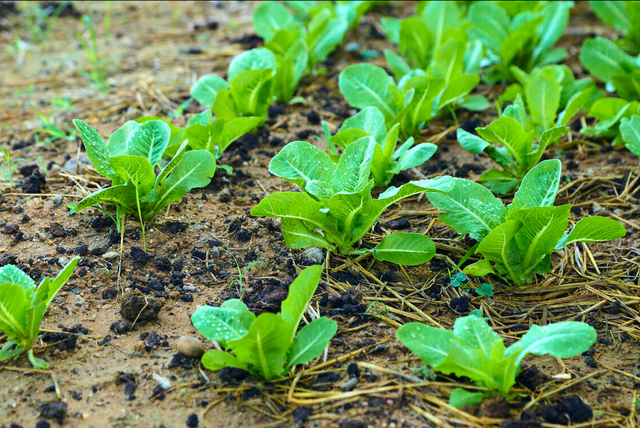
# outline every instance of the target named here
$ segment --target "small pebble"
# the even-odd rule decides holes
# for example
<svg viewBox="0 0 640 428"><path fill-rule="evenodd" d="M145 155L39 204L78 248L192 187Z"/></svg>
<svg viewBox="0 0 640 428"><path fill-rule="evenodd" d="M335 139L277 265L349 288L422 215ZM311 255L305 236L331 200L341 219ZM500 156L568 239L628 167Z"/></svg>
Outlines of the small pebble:
<svg viewBox="0 0 640 428"><path fill-rule="evenodd" d="M108 259L113 259L118 257L118 253L114 251L112 251L105 253L102 257L105 259L110 260Z"/></svg>
<svg viewBox="0 0 640 428"><path fill-rule="evenodd" d="M60 205L61 204L63 199L61 195L56 195L53 199L53 204L58 205Z"/></svg>
<svg viewBox="0 0 640 428"><path fill-rule="evenodd" d="M178 339L177 344L177 348L178 352L186 356L191 357L200 357L205 354L205 349L203 344L197 339L189 336L183 336Z"/></svg>

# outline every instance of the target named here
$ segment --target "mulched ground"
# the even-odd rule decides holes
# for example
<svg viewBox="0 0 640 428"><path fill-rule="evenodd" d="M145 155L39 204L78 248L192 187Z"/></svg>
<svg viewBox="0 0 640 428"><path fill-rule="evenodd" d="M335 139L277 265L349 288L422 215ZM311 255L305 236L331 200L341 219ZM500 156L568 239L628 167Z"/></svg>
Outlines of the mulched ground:
<svg viewBox="0 0 640 428"><path fill-rule="evenodd" d="M298 140L317 142L322 131L317 119L326 120L333 131L353 113L337 90L337 75L347 65L363 61L358 52L339 50L327 60L325 75L303 79L298 92L304 104L272 106L267 125L230 146L222 161L235 169L230 176L219 170L209 187L192 192L149 224L144 252L139 223L128 218L123 241L109 218L92 209L70 217L65 206L107 183L83 165L79 140L43 142L36 113L42 113L64 127L75 117L85 120L106 136L125 122L147 114L166 117L189 97L188 89L199 75L214 72L224 76L231 57L262 43L250 30L251 3L115 3L111 8L111 39L106 39L103 3L77 4L54 25L49 41L31 42L23 58L0 50L0 144L22 159L14 188L4 186L0 195L0 265L14 263L35 279L54 274L75 254L83 257L75 274L50 307L36 353L50 362L51 370L34 371L25 358L0 367L0 427L57 425L78 426L215 426L223 427L288 426L357 428L372 427L471 426L533 427L572 423L576 426L636 426L640 327L638 267L638 158L625 150L614 150L604 141L584 140L579 131L589 120L575 120L570 137L546 154L563 160L565 175L557 203L574 203L572 222L596 213L620 220L629 234L616 242L572 247L554 255L554 272L525 287L510 288L497 278L489 278L497 293L491 298L449 284L450 273L472 244L438 221L435 210L423 196L404 201L388 211L362 244L373 245L389 230L427 232L438 245L438 256L421 267L401 267L362 257L353 260L332 254L313 306L340 323L327 356L278 382L266 383L233 368L211 373L175 350L177 339L182 335L199 336L188 319L198 306L240 296L255 311L278 311L289 284L304 266L319 261L316 253L285 248L276 220L251 218L248 210L267 194L293 188L267 172L268 161L288 142ZM456 317L479 308L508 345L531 325L568 320L586 321L598 329L598 343L583 355L568 360L531 356L510 400L493 400L475 409L457 410L446 404L454 386L473 387L465 380L430 373L393 337L396 328L409 320L450 327ZM421 139L439 144L438 153L422 167L399 176L393 183L446 174L475 179L492 164L488 158L466 154L455 140L456 121L446 117L429 123ZM89 13L97 29L101 55L106 59L113 91L103 95L75 70L88 67L74 34L83 28L78 16ZM412 14L413 4L393 4L368 14L346 40L377 51L392 47L380 34L379 16ZM562 45L570 50L567 62L578 76L584 73L577 60L581 41L595 34L609 34L579 2ZM16 14L0 3L0 45L8 46L17 34L28 42L32 36L24 14ZM490 123L497 113L493 109L476 115L458 111L459 126L470 129ZM202 107L193 102L174 123L181 125ZM72 102L71 110L51 105L51 100L66 95ZM481 86L477 91L495 100L501 88ZM147 321L130 319L145 306L152 310ZM240 278L237 271L257 261L252 267ZM384 66L381 56L370 61Z"/></svg>

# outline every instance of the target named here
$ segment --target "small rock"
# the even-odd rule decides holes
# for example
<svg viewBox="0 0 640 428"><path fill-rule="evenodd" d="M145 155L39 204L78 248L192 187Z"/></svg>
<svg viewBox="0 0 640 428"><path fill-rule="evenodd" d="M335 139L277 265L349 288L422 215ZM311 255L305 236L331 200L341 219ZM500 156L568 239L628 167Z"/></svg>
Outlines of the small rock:
<svg viewBox="0 0 640 428"><path fill-rule="evenodd" d="M591 210L593 214L597 214L603 211L605 211L605 208L600 205L599 204L594 202L592 205L592 206Z"/></svg>
<svg viewBox="0 0 640 428"><path fill-rule="evenodd" d="M311 246L306 249L303 254L302 259L306 265L318 265L323 263L324 259L324 251L320 248L315 246Z"/></svg>
<svg viewBox="0 0 640 428"><path fill-rule="evenodd" d="M145 264L150 258L149 254L148 254L142 249L138 247L134 246L131 249L131 258L136 262L141 264Z"/></svg>
<svg viewBox="0 0 640 428"><path fill-rule="evenodd" d="M134 295L124 299L121 308L121 314L125 320L133 322L145 322L155 320L157 317L159 312L163 305L160 301L147 297Z"/></svg>
<svg viewBox="0 0 640 428"><path fill-rule="evenodd" d="M194 428L198 427L199 423L199 421L198 416L194 413L189 416L186 422L186 426L190 428Z"/></svg>
<svg viewBox="0 0 640 428"><path fill-rule="evenodd" d="M110 327L112 331L113 331L117 334L124 334L130 331L131 331L132 325L130 321L122 319L113 323L112 323Z"/></svg>
<svg viewBox="0 0 640 428"><path fill-rule="evenodd" d="M92 166L91 160L90 160L87 155L83 154L82 155L74 157L68 160L62 167L62 171L66 171L75 174L81 172L83 166Z"/></svg>
<svg viewBox="0 0 640 428"><path fill-rule="evenodd" d="M181 336L177 342L177 350L182 354L189 357L200 357L205 354L205 349L203 344L197 339L189 336Z"/></svg>
<svg viewBox="0 0 640 428"><path fill-rule="evenodd" d="M393 220L388 222L387 225L390 229L397 230L404 230L410 228L410 224L408 220L406 219L402 219L400 220Z"/></svg>
<svg viewBox="0 0 640 428"><path fill-rule="evenodd" d="M63 199L61 195L56 195L53 199L53 201L52 201L54 205L60 205L62 203Z"/></svg>
<svg viewBox="0 0 640 428"><path fill-rule="evenodd" d="M61 401L54 401L54 402L42 404L40 409L41 413L40 416L49 419L53 419L61 424L67 412L68 408L67 404Z"/></svg>
<svg viewBox="0 0 640 428"><path fill-rule="evenodd" d="M245 228L239 228L235 233L237 239L241 241L245 242L250 240L252 235L251 231Z"/></svg>
<svg viewBox="0 0 640 428"><path fill-rule="evenodd" d="M112 251L104 253L102 257L107 260L114 259L118 257L118 252Z"/></svg>

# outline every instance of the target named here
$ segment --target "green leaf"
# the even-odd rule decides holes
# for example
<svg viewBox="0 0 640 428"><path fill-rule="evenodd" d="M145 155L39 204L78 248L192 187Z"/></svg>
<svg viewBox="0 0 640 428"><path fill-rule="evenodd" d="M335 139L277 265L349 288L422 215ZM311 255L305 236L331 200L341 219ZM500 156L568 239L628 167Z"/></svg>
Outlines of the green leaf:
<svg viewBox="0 0 640 428"><path fill-rule="evenodd" d="M109 163L109 156L107 147L104 143L104 141L98 132L83 121L78 119L74 119L73 122L76 128L80 133L88 156L97 172L101 175L113 179L116 175Z"/></svg>
<svg viewBox="0 0 640 428"><path fill-rule="evenodd" d="M387 128L385 124L385 118L378 108L372 106L364 108L358 113L344 121L340 128L340 132L351 129L355 129L364 131L373 137L378 142L382 142L384 139L387 132Z"/></svg>
<svg viewBox="0 0 640 428"><path fill-rule="evenodd" d="M494 194L507 194L517 187L521 180L509 171L505 171L494 168L491 168L480 175L479 182L481 183L491 190ZM496 160L492 154L491 150L487 148L487 151L494 160Z"/></svg>
<svg viewBox="0 0 640 428"><path fill-rule="evenodd" d="M431 58L431 53L433 48L432 43L432 37L426 24L420 16L412 16L401 21L400 25L399 40L399 45L398 47L400 54L404 56L414 68L427 69Z"/></svg>
<svg viewBox="0 0 640 428"><path fill-rule="evenodd" d="M561 248L573 242L598 242L607 241L620 238L626 236L626 231L625 227L615 220L598 216L594 216L581 219L574 227L569 234L563 237L557 245Z"/></svg>
<svg viewBox="0 0 640 428"><path fill-rule="evenodd" d="M20 285L28 295L29 301L35 289L35 282L30 277L17 267L13 265L6 265L0 268L0 285L5 284L11 284Z"/></svg>
<svg viewBox="0 0 640 428"><path fill-rule="evenodd" d="M599 37L595 39L587 39L583 44L580 57L581 62L590 73L599 79L605 82L611 82L614 76L624 74L629 70L635 69L634 60L611 41L610 40Z"/></svg>
<svg viewBox="0 0 640 428"><path fill-rule="evenodd" d="M542 207L524 208L514 212L510 212L508 219L522 221L522 226L518 231L515 236L519 251L522 256L522 264L523 272L525 276L530 273L546 258L554 251L556 245L566 229L568 224L568 219L570 212L571 205L564 205L557 207L548 206Z"/></svg>
<svg viewBox="0 0 640 428"><path fill-rule="evenodd" d="M293 26L294 21L293 16L286 7L279 3L274 1L269 1L260 3L256 6L253 12L252 17L253 26L255 33L265 40L268 41L272 39L278 31L288 29Z"/></svg>
<svg viewBox="0 0 640 428"><path fill-rule="evenodd" d="M270 313L263 313L255 319L248 332L243 338L228 342L228 346L232 349L238 360L242 363L251 366L267 380L281 377L285 370L286 356L290 343L290 334L291 326L277 315Z"/></svg>
<svg viewBox="0 0 640 428"><path fill-rule="evenodd" d="M196 83L191 87L190 92L191 97L192 97L201 104L211 108L216 100L218 93L222 90L228 89L228 85L226 81L220 77L214 74L209 74L200 77Z"/></svg>
<svg viewBox="0 0 640 428"><path fill-rule="evenodd" d="M213 371L217 371L222 369L226 367L233 367L246 370L247 368L246 364L241 363L237 358L230 354L226 352L218 350L212 350L205 353L202 357L201 362L203 366L209 370Z"/></svg>
<svg viewBox="0 0 640 428"><path fill-rule="evenodd" d="M317 288L322 272L322 266L318 265L314 265L303 270L297 277L289 287L289 292L287 298L281 303L281 318L289 324L292 328L292 333L289 343L293 342L297 330L300 322Z"/></svg>
<svg viewBox="0 0 640 428"><path fill-rule="evenodd" d="M44 286L45 282L41 283L36 290L35 300L44 303L46 309L53 300L55 296L71 277L80 258L79 257L75 257L68 263L64 267L53 280L47 282L48 286Z"/></svg>
<svg viewBox="0 0 640 428"><path fill-rule="evenodd" d="M463 269L463 273L470 275L482 277L486 276L490 274L494 274L495 272L490 263L488 259L483 259L467 266Z"/></svg>
<svg viewBox="0 0 640 428"><path fill-rule="evenodd" d="M329 242L319 233L308 228L302 220L291 218L284 218L281 223L281 231L286 245L290 248L298 249L314 245L331 250L335 247Z"/></svg>
<svg viewBox="0 0 640 428"><path fill-rule="evenodd" d="M516 233L522 225L520 221L515 220L511 220L503 223L493 229L482 241L478 247L476 252L480 253L488 260L498 264L497 267L500 272L507 272L510 278L515 281L520 281L521 264L521 260L519 252L514 239Z"/></svg>
<svg viewBox="0 0 640 428"><path fill-rule="evenodd" d="M589 1L590 7L600 20L607 24L612 26L618 30L627 30L631 27L631 23L628 14L625 1Z"/></svg>
<svg viewBox="0 0 640 428"><path fill-rule="evenodd" d="M485 46L496 54L500 53L501 48L503 41L508 37L510 20L505 10L497 5L486 2L473 2L469 8L467 17L471 25L468 31L472 37L480 40Z"/></svg>
<svg viewBox="0 0 640 428"><path fill-rule="evenodd" d="M230 84L230 91L233 102L238 113L249 116L266 116L268 107L270 106L273 100L272 92L273 74L272 69L258 69L256 70L248 70L238 74ZM218 107L214 103L214 112L220 117L218 113ZM224 119L230 120L233 118L225 115ZM263 48L261 48L270 53L271 52Z"/></svg>
<svg viewBox="0 0 640 428"><path fill-rule="evenodd" d="M185 133L185 140L187 140L190 147L195 150L205 150L215 155L215 146L221 139L226 123L225 119L219 119L207 125L203 125L199 123L187 127Z"/></svg>
<svg viewBox="0 0 640 428"><path fill-rule="evenodd" d="M454 78L448 83L445 89L440 96L438 100L438 109L440 110L449 104L456 103L462 98L466 96L476 87L480 80L479 76L475 74L465 74Z"/></svg>
<svg viewBox="0 0 640 428"><path fill-rule="evenodd" d="M529 171L523 179L519 189L514 196L513 203L509 205L509 210L514 211L524 208L553 206L559 187L562 170L562 165L560 160L552 159L540 163Z"/></svg>
<svg viewBox="0 0 640 428"><path fill-rule="evenodd" d="M434 109L435 99L441 94L444 87L444 80L440 79L432 79L425 76L416 76L408 80L404 88L405 94L413 88L415 93L411 102L408 114L406 118L410 122L409 129L414 133L418 130L421 123L431 120Z"/></svg>
<svg viewBox="0 0 640 428"><path fill-rule="evenodd" d="M470 133L461 128L458 128L456 134L457 139L462 146L464 148L471 153L477 154L483 152L487 147L491 147L490 143L487 142L481 138Z"/></svg>
<svg viewBox="0 0 640 428"><path fill-rule="evenodd" d="M400 26L401 20L397 18L391 17L380 17L380 23L382 27L384 33L390 41L396 45L400 43Z"/></svg>
<svg viewBox="0 0 640 428"><path fill-rule="evenodd" d="M552 2L546 5L543 11L544 17L544 21L538 26L536 31L539 38L538 42L534 49L533 56L535 58L539 57L543 52L548 52L564 33L569 22L569 10L573 4L565 1Z"/></svg>
<svg viewBox="0 0 640 428"><path fill-rule="evenodd" d="M528 332L517 342L507 349L505 356L517 355L516 361L516 365L519 366L522 358L528 354L543 355L548 354L557 358L568 358L579 355L587 350L595 343L597 336L595 329L587 324L581 322L565 321L541 327L536 325L532 325Z"/></svg>
<svg viewBox="0 0 640 428"><path fill-rule="evenodd" d="M470 392L465 390L461 388L455 388L451 393L449 400L449 404L454 407L460 409L466 406L476 406L480 404L485 397L485 393L481 392Z"/></svg>
<svg viewBox="0 0 640 428"><path fill-rule="evenodd" d="M635 115L630 118L632 119L623 118L620 123L620 131L623 139L627 148L635 154L640 156L640 116Z"/></svg>
<svg viewBox="0 0 640 428"><path fill-rule="evenodd" d="M480 136L490 143L498 143L504 146L512 157L513 156L520 165L526 164L526 155L531 151L533 139L533 131L526 132L523 126L515 119L511 117L502 117L495 120L488 126L484 128L477 128L476 130Z"/></svg>
<svg viewBox="0 0 640 428"><path fill-rule="evenodd" d="M307 185L317 182L330 183L332 179L336 166L331 159L328 154L309 143L301 141L296 141L288 144L275 156L272 159L269 165L269 172L277 176L285 179L300 186L304 190L308 190ZM314 194L314 196L324 199L321 194Z"/></svg>
<svg viewBox="0 0 640 428"><path fill-rule="evenodd" d="M191 317L192 323L204 337L210 340L219 342L224 348L229 341L240 339L245 336L255 319L255 316L240 299L231 299L224 302L220 307L202 306L198 307Z"/></svg>
<svg viewBox="0 0 640 428"><path fill-rule="evenodd" d="M360 129L347 129L339 132L331 137L330 137L329 141L335 145L344 149L351 144L360 139L371 135L369 133Z"/></svg>
<svg viewBox="0 0 640 428"><path fill-rule="evenodd" d="M348 21L343 17L339 16L331 19L317 37L315 37L312 43L309 43L309 56L313 65L326 61L328 55L334 51L338 45L342 43L349 26ZM312 30L310 23L310 35Z"/></svg>
<svg viewBox="0 0 640 428"><path fill-rule="evenodd" d="M556 114L560 104L560 86L556 80L543 75L538 75L531 80L526 90L527 96L527 100L534 123L541 125L544 130L549 129L553 124L555 120Z"/></svg>
<svg viewBox="0 0 640 428"><path fill-rule="evenodd" d="M480 95L468 96L461 104L461 107L467 110L474 111L483 111L491 107L491 102L484 96Z"/></svg>
<svg viewBox="0 0 640 428"><path fill-rule="evenodd" d="M494 332L492 328L488 325L486 321L481 318L473 316L458 317L454 324L453 331L454 335L463 341L469 347L481 350L487 357L491 357L491 353L493 348L496 343L500 343L503 341L498 334Z"/></svg>
<svg viewBox="0 0 640 428"><path fill-rule="evenodd" d="M117 185L104 189L99 190L87 196L76 205L72 211L72 213L94 206L100 203L106 203L112 205L118 205L122 207L127 211L131 213L137 213L136 196L134 186L129 183L124 183L126 184Z"/></svg>
<svg viewBox="0 0 640 428"><path fill-rule="evenodd" d="M124 183L130 182L136 190L139 199L146 195L153 187L156 178L153 167L145 157L132 155L122 155L110 158L110 164L116 173Z"/></svg>
<svg viewBox="0 0 640 428"><path fill-rule="evenodd" d="M10 340L16 340L25 346L30 346L32 343L24 343L29 337L27 330L27 309L31 303L27 296L24 288L18 284L5 283L0 285L0 331L4 332Z"/></svg>
<svg viewBox="0 0 640 428"><path fill-rule="evenodd" d="M430 202L441 211L440 218L443 222L451 227L459 234L471 233L483 237L501 223L501 218L505 212L505 208L501 201L494 196L488 189L481 185L467 180L455 178L449 178L451 186L445 194L435 193L427 193Z"/></svg>
<svg viewBox="0 0 640 428"><path fill-rule="evenodd" d="M429 75L435 78L442 78L447 86L452 80L461 76L464 68L464 57L466 49L466 41L452 38L445 42L435 55L429 69ZM474 74L470 76L478 76Z"/></svg>
<svg viewBox="0 0 640 428"><path fill-rule="evenodd" d="M359 140L349 145L340 157L338 164L333 173L332 182L333 187L337 192L352 193L359 193L366 187L369 181L369 177L376 143L372 137L364 137Z"/></svg>
<svg viewBox="0 0 640 428"><path fill-rule="evenodd" d="M227 89L222 89L218 94L213 105L212 109L216 116L220 119L231 120L239 116L236 111L236 105L232 96L231 91Z"/></svg>
<svg viewBox="0 0 640 428"><path fill-rule="evenodd" d="M435 245L431 239L424 235L415 233L398 232L385 236L381 242L370 251L377 260L389 262L403 265L414 266L422 264L432 259L436 251Z"/></svg>
<svg viewBox="0 0 640 428"><path fill-rule="evenodd" d="M429 2L422 12L421 16L430 32L433 34L433 51L445 50L447 31L460 26L461 22L461 14L456 2Z"/></svg>
<svg viewBox="0 0 640 428"><path fill-rule="evenodd" d="M140 122L136 121L127 121L124 125L112 133L108 140L107 147L110 158L111 157L122 155L131 154L131 149L130 145L134 144L134 140L130 138L133 131L140 126Z"/></svg>
<svg viewBox="0 0 640 428"><path fill-rule="evenodd" d="M427 143L423 143L415 146L403 153L387 172L392 174L396 174L402 171L422 165L425 162L433 156L437 150L437 146L435 144Z"/></svg>
<svg viewBox="0 0 640 428"><path fill-rule="evenodd" d="M438 367L449 355L451 345L454 335L452 331L433 327L421 323L413 322L402 325L396 332L397 339L422 360L426 364L432 367Z"/></svg>
<svg viewBox="0 0 640 428"><path fill-rule="evenodd" d="M565 125L586 105L594 91L595 87L589 87L574 94L568 101L564 110L558 115L557 124L560 125Z"/></svg>
<svg viewBox="0 0 640 428"><path fill-rule="evenodd" d="M401 56L390 50L386 49L383 52L387 63L389 68L392 72L397 80L401 79L402 77L411 72L411 68L404 60Z"/></svg>
<svg viewBox="0 0 640 428"><path fill-rule="evenodd" d="M163 184L159 182L160 188L155 189L158 193L157 198L153 201L151 209L145 214L148 219L152 217L169 204L180 199L188 192L192 189L202 187L208 185L215 172L216 166L215 158L211 153L201 150L194 150L185 153L182 159Z"/></svg>
<svg viewBox="0 0 640 428"><path fill-rule="evenodd" d="M324 350L329 344L331 339L335 334L337 330L337 323L325 317L320 317L303 327L297 334L289 352L287 368L308 362L320 356Z"/></svg>
<svg viewBox="0 0 640 428"><path fill-rule="evenodd" d="M276 59L273 53L268 48L255 48L244 52L234 57L229 65L228 72L228 80L232 86L235 79L243 73L249 71L265 70L270 69L272 74L276 67Z"/></svg>
<svg viewBox="0 0 640 428"><path fill-rule="evenodd" d="M153 120L141 124L134 130L129 137L131 140L127 154L131 155L140 156L147 159L151 165L155 165L159 161L167 146L171 135L171 129L165 122L157 120Z"/></svg>
<svg viewBox="0 0 640 428"><path fill-rule="evenodd" d="M347 67L339 74L339 88L345 99L352 107L363 108L370 106L375 106L383 113L387 122L395 116L395 112L390 104L391 97L388 89L389 85L394 85L393 78L386 73L384 69L370 64L355 64Z"/></svg>

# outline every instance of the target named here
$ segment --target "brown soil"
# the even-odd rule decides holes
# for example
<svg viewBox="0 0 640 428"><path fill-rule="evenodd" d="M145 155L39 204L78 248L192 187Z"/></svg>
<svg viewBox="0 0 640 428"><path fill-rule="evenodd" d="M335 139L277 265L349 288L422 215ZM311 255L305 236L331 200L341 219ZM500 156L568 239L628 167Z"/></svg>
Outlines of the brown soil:
<svg viewBox="0 0 640 428"><path fill-rule="evenodd" d="M230 427L280 426L338 427L507 426L540 426L541 414L557 423L587 419L583 426L637 426L636 400L640 377L638 340L640 336L638 265L638 158L626 151L612 150L605 142L582 140L579 119L569 139L547 154L563 160L566 177L558 203L574 203L574 222L595 211L622 221L628 236L615 242L571 248L554 256L554 272L516 290L493 278L496 294L492 299L448 285L448 275L471 245L437 220L435 211L423 197L405 201L389 210L362 245L373 245L398 219L412 231L428 233L440 247L436 258L422 267L402 268L365 258L357 262L334 254L316 297L319 310L340 323L324 364L318 360L284 380L269 384L234 371L210 372L175 351L176 340L183 335L199 337L189 318L198 306L241 296L253 310L277 311L290 282L307 262L304 251L286 249L275 220L251 218L249 211L262 196L292 187L268 174L268 161L287 141L313 140L323 132L304 115L313 110L334 129L352 113L337 90L337 75L346 65L363 61L356 52L337 51L327 62L325 75L304 79L298 91L305 103L288 106L264 128L232 145L222 160L235 168L231 176L219 171L208 188L194 191L154 220L146 232L146 258L138 222L129 217L122 247L112 221L92 209L69 217L66 206L106 183L86 167L74 172L60 170L64 163L79 156L80 140L43 143L36 113L51 114L59 125L70 125L71 118L83 119L107 136L126 121L148 115L165 117L189 97L188 89L198 75L214 72L224 76L231 57L262 42L250 30L251 3L116 3L112 5L111 40L105 38L103 3L73 3L77 12L90 15L97 29L101 55L108 61L113 91L103 95L75 70L89 67L74 35L84 27L74 13L57 20L48 43L32 43L21 62L7 49L0 50L0 144L32 166L40 155L49 175L25 170L14 188L4 187L0 196L0 265L15 263L36 280L55 273L75 254L83 256L75 274L51 306L43 324L44 337L35 352L50 363L51 370L35 371L24 357L0 367L0 427L36 426L37 421L58 419L66 426L182 427L197 416L201 426ZM528 370L507 402L490 401L478 409L455 410L446 404L452 388L469 381L422 373L419 361L394 339L395 328L408 321L418 321L450 327L456 317L479 308L509 344L531 325L579 319L598 328L598 343L585 355L562 361L547 357L527 357ZM475 178L492 163L487 158L468 155L454 139L456 123L448 118L433 121L423 133L424 139L438 143L438 154L417 171L399 177L397 181L444 174ZM381 51L392 46L378 35L380 15L408 15L413 5L389 5L366 16L346 41ZM162 302L158 319L136 323L132 332L113 331L112 324L121 320L121 305L133 295ZM576 55L583 39L594 33L606 33L580 3L563 43L570 51L569 65L582 74ZM30 32L23 16L0 9L0 45L8 46L17 34L29 42ZM458 113L461 126L471 128L489 123L496 113L492 110L479 114ZM73 100L73 110L54 109L49 100L62 95ZM193 102L176 124L203 108ZM340 390L354 375L360 381L350 392ZM241 269L258 260L239 281L237 262ZM496 98L495 88L483 87L478 92ZM158 376L170 382L171 388L162 391ZM383 57L372 59L373 64L384 65Z"/></svg>

